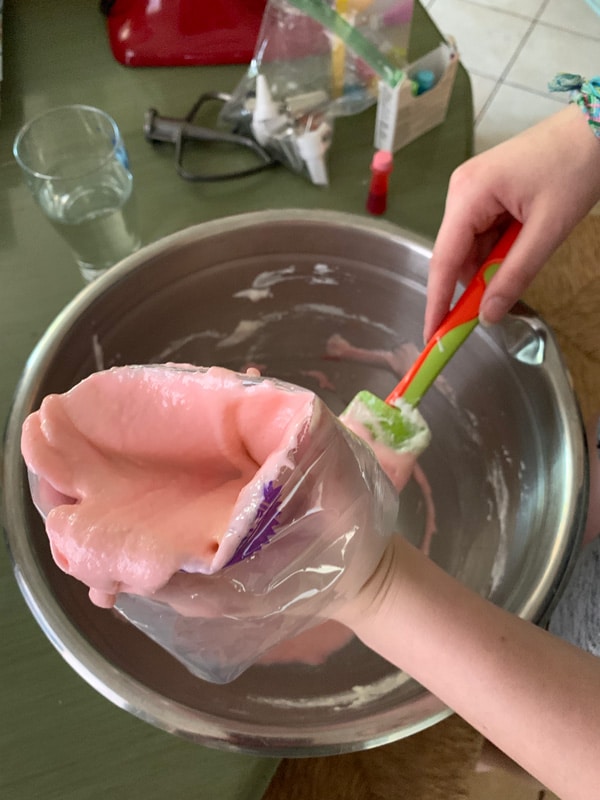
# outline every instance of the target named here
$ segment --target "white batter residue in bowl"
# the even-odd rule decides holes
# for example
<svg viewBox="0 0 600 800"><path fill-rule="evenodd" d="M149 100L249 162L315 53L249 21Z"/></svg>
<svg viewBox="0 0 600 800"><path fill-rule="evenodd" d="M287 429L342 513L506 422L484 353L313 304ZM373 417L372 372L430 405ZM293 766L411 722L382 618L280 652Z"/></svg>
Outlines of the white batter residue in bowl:
<svg viewBox="0 0 600 800"><path fill-rule="evenodd" d="M335 270L323 263L316 263L313 267L312 275L308 275L297 273L295 265L291 265L281 269L263 272L255 277L250 287L241 290L234 293L233 298L245 298L254 302L273 297L271 288L283 282L294 280L304 281L310 284L338 285L338 281L334 276Z"/></svg>
<svg viewBox="0 0 600 800"><path fill-rule="evenodd" d="M280 709L307 708L327 708L335 711L350 708L359 708L391 692L412 679L404 672L398 671L375 682L364 685L357 685L348 690L328 695L295 698L283 697L268 697L257 695L248 695L249 700L258 704L267 705Z"/></svg>
<svg viewBox="0 0 600 800"><path fill-rule="evenodd" d="M233 332L228 336L217 343L218 348L230 347L241 343L252 337L255 333L267 324L264 320L257 319L255 320L241 320Z"/></svg>
<svg viewBox="0 0 600 800"><path fill-rule="evenodd" d="M172 341L161 351L150 360L155 363L162 363L170 360L173 354L187 345L197 340L207 338L220 340L223 334L215 330L205 330L193 333Z"/></svg>
<svg viewBox="0 0 600 800"><path fill-rule="evenodd" d="M494 592L502 582L504 577L507 561L508 538L507 529L507 523L510 497L501 463L495 455L490 464L486 477L487 482L491 485L494 497L499 528L499 535L498 544L492 567L490 579L490 591Z"/></svg>
<svg viewBox="0 0 600 800"><path fill-rule="evenodd" d="M93 334L92 339L92 351L93 353L96 371L100 371L104 370L104 354L103 349L97 334Z"/></svg>

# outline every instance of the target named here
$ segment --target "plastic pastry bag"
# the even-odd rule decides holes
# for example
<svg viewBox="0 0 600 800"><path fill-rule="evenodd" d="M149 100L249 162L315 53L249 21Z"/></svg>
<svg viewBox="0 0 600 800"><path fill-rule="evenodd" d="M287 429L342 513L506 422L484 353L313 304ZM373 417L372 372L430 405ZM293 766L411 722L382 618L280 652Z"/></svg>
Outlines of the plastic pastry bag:
<svg viewBox="0 0 600 800"><path fill-rule="evenodd" d="M250 377L219 368L202 369L175 365L118 367L90 376L64 395L50 395L23 425L22 450L30 475L32 496L45 521L54 559L61 569L88 584L92 601L116 609L199 676L218 683L234 679L272 646L318 623L339 602L357 592L373 572L394 529L399 498L368 447L342 424L311 391L277 381Z"/></svg>
<svg viewBox="0 0 600 800"><path fill-rule="evenodd" d="M249 131L272 156L296 172L307 172L313 184L327 184L326 154L333 135L334 117L358 113L376 103L379 79L395 87L403 77L402 68L407 62L408 43L413 10L412 0L268 0L253 57L247 72L222 110L219 120L229 126Z"/></svg>

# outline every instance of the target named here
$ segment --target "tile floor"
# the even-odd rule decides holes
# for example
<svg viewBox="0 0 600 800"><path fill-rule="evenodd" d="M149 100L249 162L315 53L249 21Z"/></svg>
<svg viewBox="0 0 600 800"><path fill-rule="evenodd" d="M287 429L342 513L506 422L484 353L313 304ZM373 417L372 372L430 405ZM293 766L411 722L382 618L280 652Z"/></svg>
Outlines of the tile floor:
<svg viewBox="0 0 600 800"><path fill-rule="evenodd" d="M550 94L546 84L558 72L572 72L590 77L600 74L600 17L585 0L423 0L424 5L443 34L454 36L463 62L471 77L474 99L475 125L475 151L480 152L518 132L552 113L569 100L567 94Z"/></svg>

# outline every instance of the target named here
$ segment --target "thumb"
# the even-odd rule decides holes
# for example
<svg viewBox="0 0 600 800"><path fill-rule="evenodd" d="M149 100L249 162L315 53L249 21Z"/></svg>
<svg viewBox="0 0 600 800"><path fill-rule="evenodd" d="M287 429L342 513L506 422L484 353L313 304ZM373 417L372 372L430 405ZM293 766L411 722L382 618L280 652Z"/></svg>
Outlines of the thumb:
<svg viewBox="0 0 600 800"><path fill-rule="evenodd" d="M479 318L482 325L489 325L499 322L512 307L545 264L549 257L564 239L566 235L559 224L553 225L551 220L541 214L529 218L525 223L506 258L486 289L481 302Z"/></svg>

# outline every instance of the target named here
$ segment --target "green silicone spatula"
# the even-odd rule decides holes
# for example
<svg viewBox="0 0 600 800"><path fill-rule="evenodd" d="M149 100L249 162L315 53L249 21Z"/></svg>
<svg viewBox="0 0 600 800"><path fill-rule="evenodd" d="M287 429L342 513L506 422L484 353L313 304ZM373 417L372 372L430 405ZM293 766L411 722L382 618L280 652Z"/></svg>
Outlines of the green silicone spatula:
<svg viewBox="0 0 600 800"><path fill-rule="evenodd" d="M421 452L428 445L430 436L427 424L417 409L419 402L444 367L478 324L479 310L482 298L487 285L500 266L516 239L522 226L517 221L513 221L469 283L457 302L448 313L411 368L384 401L365 389L358 393L340 417L349 427L360 426L367 429L375 442L401 452Z"/></svg>

